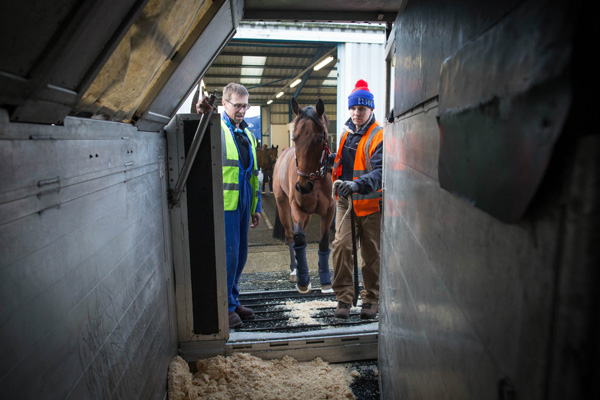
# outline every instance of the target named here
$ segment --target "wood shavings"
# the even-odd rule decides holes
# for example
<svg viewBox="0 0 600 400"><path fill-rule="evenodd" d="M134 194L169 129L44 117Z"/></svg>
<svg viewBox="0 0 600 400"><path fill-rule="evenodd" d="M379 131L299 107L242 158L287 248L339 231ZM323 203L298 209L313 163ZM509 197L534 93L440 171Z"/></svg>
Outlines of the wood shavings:
<svg viewBox="0 0 600 400"><path fill-rule="evenodd" d="M192 381L192 375L189 370L188 364L180 357L178 356L173 359L169 366L168 373L168 399L187 400L195 400L197 397L197 393Z"/></svg>
<svg viewBox="0 0 600 400"><path fill-rule="evenodd" d="M287 310L286 315L290 316L289 321L291 325L304 325L317 324L317 321L313 317L322 312L319 308L335 308L337 302L333 301L326 301L314 300L316 301L301 302L287 301L285 305L277 306L281 309Z"/></svg>
<svg viewBox="0 0 600 400"><path fill-rule="evenodd" d="M228 357L218 356L197 362L197 373L192 376L184 360L176 356L169 369L169 400L201 400L205 399L218 400L224 399L271 400L279 399L290 400L320 399L337 400L355 399L349 386L352 379L346 367L338 365L331 365L318 358L308 362L300 362L286 355L280 360L263 360L246 353L236 353ZM188 397L191 392L196 393L196 397Z"/></svg>
<svg viewBox="0 0 600 400"><path fill-rule="evenodd" d="M287 301L285 305L278 306L278 308L286 310L289 317L289 321L291 325L301 325L316 324L318 323L313 317L323 312L322 308L335 308L337 304L337 301L329 300L321 301L323 300L316 300L312 301L303 301L299 302L291 301ZM361 302L359 302L357 306L361 307Z"/></svg>

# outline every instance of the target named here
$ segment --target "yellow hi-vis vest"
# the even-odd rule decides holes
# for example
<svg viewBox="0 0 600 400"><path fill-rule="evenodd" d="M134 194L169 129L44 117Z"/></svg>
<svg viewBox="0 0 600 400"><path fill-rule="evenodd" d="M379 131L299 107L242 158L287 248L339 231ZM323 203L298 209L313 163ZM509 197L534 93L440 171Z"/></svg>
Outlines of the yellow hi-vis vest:
<svg viewBox="0 0 600 400"><path fill-rule="evenodd" d="M237 209L239 197L239 187L240 163L238 151L235 141L231 132L225 121L221 120L222 163L223 175L223 189L224 207L225 211L233 211ZM259 186L258 171L256 157L256 149L257 143L253 134L247 128L244 131L249 140L253 158L253 169L250 181L252 187L253 193L251 205L251 215L255 213L259 194L258 195Z"/></svg>

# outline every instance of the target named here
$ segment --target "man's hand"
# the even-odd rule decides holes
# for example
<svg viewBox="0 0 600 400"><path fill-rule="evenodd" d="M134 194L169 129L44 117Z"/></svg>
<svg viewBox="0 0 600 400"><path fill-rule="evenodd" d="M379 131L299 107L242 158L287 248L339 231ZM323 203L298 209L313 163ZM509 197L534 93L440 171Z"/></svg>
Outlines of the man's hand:
<svg viewBox="0 0 600 400"><path fill-rule="evenodd" d="M261 218L261 214L257 212L251 216L252 222L252 223L250 226L250 228L254 228L258 226L260 222Z"/></svg>
<svg viewBox="0 0 600 400"><path fill-rule="evenodd" d="M205 114L210 112L210 106L209 97L205 95L202 99L197 102L196 107L196 111L201 114ZM215 106L213 111L217 111L217 107Z"/></svg>
<svg viewBox="0 0 600 400"><path fill-rule="evenodd" d="M344 181L338 186L337 190L339 195L343 197L346 197L358 191L359 187L358 183L357 183L353 181Z"/></svg>

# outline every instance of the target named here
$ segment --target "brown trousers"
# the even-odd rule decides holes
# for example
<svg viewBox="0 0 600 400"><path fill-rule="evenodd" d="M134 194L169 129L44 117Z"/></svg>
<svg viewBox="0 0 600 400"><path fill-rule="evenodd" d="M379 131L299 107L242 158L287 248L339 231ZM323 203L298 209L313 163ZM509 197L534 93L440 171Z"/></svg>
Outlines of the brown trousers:
<svg viewBox="0 0 600 400"><path fill-rule="evenodd" d="M380 241L381 212L377 212L363 217L355 216L356 246L360 248L360 253L363 260L361 264L364 290L360 294L363 303L369 303L378 304L379 296ZM332 254L334 266L334 277L332 286L339 302L352 303L354 293L353 280L353 266L351 218L349 213L342 225L342 219L348 208L348 200L340 196L337 201L336 230L335 238L332 245Z"/></svg>

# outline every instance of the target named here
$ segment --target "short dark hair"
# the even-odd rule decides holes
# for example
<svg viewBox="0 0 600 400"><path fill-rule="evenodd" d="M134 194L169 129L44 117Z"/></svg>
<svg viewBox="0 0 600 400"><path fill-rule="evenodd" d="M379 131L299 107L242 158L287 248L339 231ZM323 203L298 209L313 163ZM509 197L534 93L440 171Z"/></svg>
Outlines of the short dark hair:
<svg viewBox="0 0 600 400"><path fill-rule="evenodd" d="M249 96L249 93L247 89L242 85L237 83L231 82L224 87L223 92L223 99L228 100L230 99L232 94L235 93L240 96Z"/></svg>

